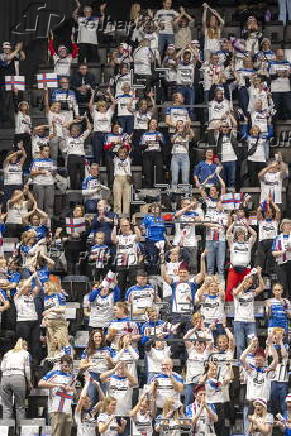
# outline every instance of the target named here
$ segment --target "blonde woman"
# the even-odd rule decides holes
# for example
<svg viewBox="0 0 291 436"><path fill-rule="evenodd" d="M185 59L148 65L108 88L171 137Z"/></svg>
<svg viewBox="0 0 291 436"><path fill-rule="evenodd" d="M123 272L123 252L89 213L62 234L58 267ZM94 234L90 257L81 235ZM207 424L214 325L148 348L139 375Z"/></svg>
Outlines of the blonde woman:
<svg viewBox="0 0 291 436"><path fill-rule="evenodd" d="M153 431L153 427L152 423L154 415L154 402L149 393L144 393L140 398L137 404L130 412L130 416L132 420L133 428L133 434L139 435L152 436Z"/></svg>
<svg viewBox="0 0 291 436"><path fill-rule="evenodd" d="M273 424L273 418L271 414L267 412L267 406L266 402L262 399L256 399L253 403L254 411L253 415L249 416L248 419L250 424L249 427L249 436L271 436L272 432Z"/></svg>
<svg viewBox="0 0 291 436"><path fill-rule="evenodd" d="M45 310L43 313L43 321L46 326L47 330L47 346L48 358L53 358L55 352L54 347L54 342L57 338L58 342L68 343L68 324L66 320L65 310L66 306L66 297L64 293L61 288L60 283L50 281L44 284L44 306Z"/></svg>
<svg viewBox="0 0 291 436"><path fill-rule="evenodd" d="M16 422L18 425L20 420L25 418L25 404L26 382L31 387L30 376L30 357L27 348L27 342L20 338L16 343L15 347L6 353L1 363L1 367L2 377L0 387L0 395L3 408L3 419L14 419L14 407L15 409L15 416Z"/></svg>
<svg viewBox="0 0 291 436"><path fill-rule="evenodd" d="M115 104L112 96L110 94L111 102L108 108L106 101L102 100L94 103L94 98L95 94L92 92L91 98L89 103L89 107L94 124L93 131L94 129L93 144L94 162L101 164L102 151L105 140L105 135L111 132L111 127L112 119L114 114Z"/></svg>
<svg viewBox="0 0 291 436"><path fill-rule="evenodd" d="M125 431L125 426L126 428L127 421L122 418L118 422L116 418L116 410L117 402L115 398L109 396L105 398L101 404L101 412L97 420L98 424L98 429L101 436L117 436Z"/></svg>
<svg viewBox="0 0 291 436"><path fill-rule="evenodd" d="M216 52L220 50L220 40L222 28L224 24L224 21L218 13L218 12L213 9L212 10L206 2L201 6L203 6L204 10L203 15L203 25L202 30L204 33L205 42L204 45L204 60L209 62L210 55L212 52Z"/></svg>
<svg viewBox="0 0 291 436"><path fill-rule="evenodd" d="M33 194L29 191L29 187L25 184L23 191L19 190L15 190L12 194L10 198L7 203L6 209L7 213L5 222L7 229L6 237L19 238L23 230L23 218L34 206L37 207Z"/></svg>
<svg viewBox="0 0 291 436"><path fill-rule="evenodd" d="M177 402L174 398L169 398L165 401L162 413L162 415L157 416L156 421L155 430L159 432L160 436L181 436L181 422L178 418L184 418L182 406L177 408L176 406Z"/></svg>

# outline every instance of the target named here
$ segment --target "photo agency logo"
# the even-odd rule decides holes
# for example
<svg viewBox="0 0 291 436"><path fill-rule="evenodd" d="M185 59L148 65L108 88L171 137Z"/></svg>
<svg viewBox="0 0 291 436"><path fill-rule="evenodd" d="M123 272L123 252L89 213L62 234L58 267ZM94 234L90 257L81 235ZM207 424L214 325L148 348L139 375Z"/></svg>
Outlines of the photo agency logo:
<svg viewBox="0 0 291 436"><path fill-rule="evenodd" d="M65 13L61 11L54 9L50 8L48 2L31 2L23 11L20 18L19 22L12 26L10 30L11 34L17 35L22 37L43 38L48 38L50 29L54 28L58 26L63 23L66 17Z"/></svg>

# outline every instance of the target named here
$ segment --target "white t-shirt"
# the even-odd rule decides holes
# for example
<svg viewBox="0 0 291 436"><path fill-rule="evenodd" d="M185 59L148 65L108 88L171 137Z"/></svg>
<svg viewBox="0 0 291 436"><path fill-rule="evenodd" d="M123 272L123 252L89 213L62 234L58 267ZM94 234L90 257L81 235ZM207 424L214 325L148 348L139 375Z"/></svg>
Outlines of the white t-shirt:
<svg viewBox="0 0 291 436"><path fill-rule="evenodd" d="M151 76L152 74L152 70L153 54L152 50L148 47L138 47L134 52L133 56L134 64L134 73L140 75L147 76Z"/></svg>
<svg viewBox="0 0 291 436"><path fill-rule="evenodd" d="M152 119L152 112L147 112L143 113L139 111L135 111L134 114L134 130L147 130L149 121Z"/></svg>
<svg viewBox="0 0 291 436"><path fill-rule="evenodd" d="M78 23L78 37L77 41L78 43L87 44L92 44L96 45L97 43L97 30L99 23L99 18L93 16L89 18L83 17L78 17L77 21Z"/></svg>
<svg viewBox="0 0 291 436"><path fill-rule="evenodd" d="M59 76L64 77L62 76L69 77L70 77L71 73L71 71L72 57L69 55L65 57L60 57L56 54L53 55L54 67L54 72Z"/></svg>
<svg viewBox="0 0 291 436"><path fill-rule="evenodd" d="M201 209L197 209L190 214L184 214L179 217L180 222L175 224L175 235L174 239L173 244L176 245L180 244L181 246L190 247L197 247L197 242L195 228L195 222L193 222L193 218L197 216L203 218L203 212Z"/></svg>
<svg viewBox="0 0 291 436"><path fill-rule="evenodd" d="M278 222L275 220L264 219L266 220L263 220L259 221L258 227L259 233L259 241L267 240L271 240L275 239L278 233Z"/></svg>
<svg viewBox="0 0 291 436"><path fill-rule="evenodd" d="M22 134L26 133L31 134L31 126L32 128L31 120L30 116L25 114L20 111L19 112L15 114L15 134Z"/></svg>
<svg viewBox="0 0 291 436"><path fill-rule="evenodd" d="M116 236L116 264L120 266L124 266L135 265L138 263L138 257L139 249L135 234L125 235L120 234Z"/></svg>
<svg viewBox="0 0 291 436"><path fill-rule="evenodd" d="M197 353L197 352L194 347L192 349L188 351L188 358L186 364L186 384L195 383L199 383L199 381L198 377L203 375L205 370L205 363L209 357L209 353L206 349L203 353Z"/></svg>
<svg viewBox="0 0 291 436"><path fill-rule="evenodd" d="M248 150L250 150L255 146L256 146L256 150L252 155L248 156L248 160L256 162L262 162L260 163L266 162L266 154L265 150L266 138L264 137L256 138L258 137L249 136L248 139Z"/></svg>
<svg viewBox="0 0 291 436"><path fill-rule="evenodd" d="M171 357L171 350L170 346L165 346L164 349L160 349L152 348L146 353L148 368L148 373L160 373L163 360Z"/></svg>
<svg viewBox="0 0 291 436"><path fill-rule="evenodd" d="M110 109L103 113L94 109L91 114L92 114L93 119L94 123L94 131L96 132L100 132L109 133L111 130L111 123L113 115L113 111Z"/></svg>
<svg viewBox="0 0 291 436"><path fill-rule="evenodd" d="M268 119L269 115L268 111L257 111L255 110L251 112L251 114L252 126L256 125L257 126L260 128L262 134L267 134L268 132Z"/></svg>
<svg viewBox="0 0 291 436"><path fill-rule="evenodd" d="M252 243L248 241L246 242L240 242L234 241L231 250L231 262L234 268L235 267L248 267L248 266L251 262L251 255Z"/></svg>
<svg viewBox="0 0 291 436"><path fill-rule="evenodd" d="M96 418L92 416L91 416L87 413L83 419L82 421L81 418L81 413L76 411L75 414L75 419L77 426L77 436L96 436Z"/></svg>
<svg viewBox="0 0 291 436"><path fill-rule="evenodd" d="M18 298L14 299L16 308L17 320L18 321L34 321L38 320L38 315L35 308L34 299L33 295L29 294L30 295L25 295L21 294Z"/></svg>
<svg viewBox="0 0 291 436"><path fill-rule="evenodd" d="M43 170L47 172L47 174L40 174L33 177L33 181L35 185L42 186L53 186L54 184L54 178L53 173L55 170L54 164L52 159L48 158L38 158L33 160L32 165L32 170L30 171L39 170Z"/></svg>
<svg viewBox="0 0 291 436"><path fill-rule="evenodd" d="M121 159L117 156L115 156L114 159L114 176L129 176L131 175L131 171L130 166L131 165L129 157L125 159Z"/></svg>
<svg viewBox="0 0 291 436"><path fill-rule="evenodd" d="M227 136L224 135L222 139L222 145L221 162L223 163L237 160L237 156L234 151L233 146L231 142L231 137Z"/></svg>
<svg viewBox="0 0 291 436"><path fill-rule="evenodd" d="M118 430L118 424L115 418L110 422L109 429L104 432L100 433L101 436L117 436L119 435ZM109 422L111 420L112 416L107 414L108 413L100 413L100 414L97 419L98 425L99 423L103 423L105 424Z"/></svg>
<svg viewBox="0 0 291 436"><path fill-rule="evenodd" d="M113 317L114 311L113 309L114 305L114 293L112 292L105 296L101 296L100 293L97 295L95 301L90 303L90 312L89 325L92 327L103 327L108 326L110 322Z"/></svg>
<svg viewBox="0 0 291 436"><path fill-rule="evenodd" d="M247 400L251 402L259 398L264 400L265 402L269 402L271 383L275 378L275 371L268 372L266 368L258 369L254 368L249 370L246 372L247 382L247 397L246 395Z"/></svg>
<svg viewBox="0 0 291 436"><path fill-rule="evenodd" d="M281 204L282 202L282 176L280 172L276 172L272 173L270 172L266 172L268 173L265 173L262 180L261 181L261 202L266 201L268 201L270 193L272 196L272 198L275 203Z"/></svg>
<svg viewBox="0 0 291 436"><path fill-rule="evenodd" d="M159 29L159 33L162 34L173 34L173 21L178 15L178 14L175 10L171 9L161 9L157 11L155 18L155 20L162 24L164 28L163 29Z"/></svg>
<svg viewBox="0 0 291 436"><path fill-rule="evenodd" d="M218 295L212 295L206 294L200 304L201 306L201 314L204 318L206 323L209 324L217 320L221 323L225 323L225 317L224 302L220 296Z"/></svg>
<svg viewBox="0 0 291 436"><path fill-rule="evenodd" d="M8 164L4 166L4 186L18 185L22 185L23 183L23 167L21 164L17 163L6 163Z"/></svg>
<svg viewBox="0 0 291 436"><path fill-rule="evenodd" d="M134 97L131 95L127 94L124 94L116 96L116 99L118 103L118 116L132 116L132 112L128 109L129 104L132 103L133 105L134 101Z"/></svg>
<svg viewBox="0 0 291 436"><path fill-rule="evenodd" d="M132 389L130 386L129 379L126 377L122 377L116 374L110 376L108 383L108 392L109 396L111 396L116 399L116 409L115 414L118 416L128 416L130 411L132 407Z"/></svg>
<svg viewBox="0 0 291 436"><path fill-rule="evenodd" d="M67 121L67 117L65 114L52 112L53 111L49 111L48 114L48 123L50 127L49 132L51 134L53 134L53 121L55 122L56 134L57 136L62 138L66 136L66 133L65 124Z"/></svg>
<svg viewBox="0 0 291 436"><path fill-rule="evenodd" d="M85 148L84 144L86 139L89 135L90 134L90 130L86 130L84 133L79 136L75 137L69 136L66 139L66 149L67 155L79 155L84 156L85 154Z"/></svg>
<svg viewBox="0 0 291 436"><path fill-rule="evenodd" d="M247 322L253 322L255 321L254 310L254 303L255 293L251 290L248 292L241 292L237 295L235 296L234 294L234 321Z"/></svg>
<svg viewBox="0 0 291 436"><path fill-rule="evenodd" d="M216 120L221 120L225 113L230 111L230 105L228 100L225 99L221 101L212 100L209 104L209 121Z"/></svg>

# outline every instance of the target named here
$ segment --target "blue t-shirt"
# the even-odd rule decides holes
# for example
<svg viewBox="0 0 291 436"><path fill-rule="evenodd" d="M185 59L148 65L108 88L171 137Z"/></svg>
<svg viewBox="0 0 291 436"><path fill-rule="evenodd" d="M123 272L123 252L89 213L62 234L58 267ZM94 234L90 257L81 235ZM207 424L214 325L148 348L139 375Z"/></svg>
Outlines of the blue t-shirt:
<svg viewBox="0 0 291 436"><path fill-rule="evenodd" d="M206 179L208 177L214 173L217 167L217 164L213 163L209 164L205 161L201 161L195 166L194 171L194 176L197 177L200 183L203 183ZM218 184L219 181L216 175L215 176L207 180L208 185L214 185Z"/></svg>
<svg viewBox="0 0 291 436"><path fill-rule="evenodd" d="M145 238L149 240L156 241L161 241L165 239L165 233L166 229L165 224L162 218L160 217L156 217L153 215L145 215L143 219L142 224L145 228Z"/></svg>

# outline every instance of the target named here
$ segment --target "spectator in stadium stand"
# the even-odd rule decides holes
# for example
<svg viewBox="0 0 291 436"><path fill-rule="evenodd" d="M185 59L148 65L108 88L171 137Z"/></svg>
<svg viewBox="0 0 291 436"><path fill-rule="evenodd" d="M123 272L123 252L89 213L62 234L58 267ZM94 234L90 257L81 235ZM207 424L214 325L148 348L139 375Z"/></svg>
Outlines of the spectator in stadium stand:
<svg viewBox="0 0 291 436"><path fill-rule="evenodd" d="M159 9L156 13L154 18L157 23L159 30L158 49L161 56L169 44L174 44L175 39L174 38L174 32L173 27L175 19L179 16L178 12L172 9L172 0L163 0L163 9Z"/></svg>
<svg viewBox="0 0 291 436"><path fill-rule="evenodd" d="M291 241L290 237L291 227L291 221L288 219L283 219L281 223L280 229L282 233L277 236L273 241L272 253L275 258L276 262L276 267L278 278L289 298L290 298L291 294L291 285L289 280L291 264L290 249L291 251Z"/></svg>
<svg viewBox="0 0 291 436"><path fill-rule="evenodd" d="M94 75L88 71L88 66L85 64L80 64L78 71L71 77L71 88L75 91L77 103L80 111L80 115L84 115L88 107L89 102L93 91L96 86L96 79Z"/></svg>
<svg viewBox="0 0 291 436"><path fill-rule="evenodd" d="M63 356L61 359L61 366L60 370L54 370L48 373L41 378L38 385L41 388L50 390L52 396L52 400L49 412L51 414L52 432L54 436L71 436L72 422L73 424L72 413L72 409L71 407L75 390L75 381L72 372L72 366L73 362L71 356Z"/></svg>
<svg viewBox="0 0 291 436"><path fill-rule="evenodd" d="M83 13L80 13L81 7L81 3L77 0L76 1L77 8L73 11L73 18L77 21L78 31L77 41L79 48L79 54L78 59L79 63L85 62L97 62L98 58L97 45L97 32L99 24L99 17L93 15L93 10L91 4L85 4L83 8Z"/></svg>
<svg viewBox="0 0 291 436"><path fill-rule="evenodd" d="M3 419L13 419L15 410L16 425L19 429L21 419L25 419L25 402L26 382L31 388L31 379L30 356L27 350L27 342L20 338L16 343L14 347L4 354L1 364L1 371L2 375L0 387L0 392L3 408Z"/></svg>

